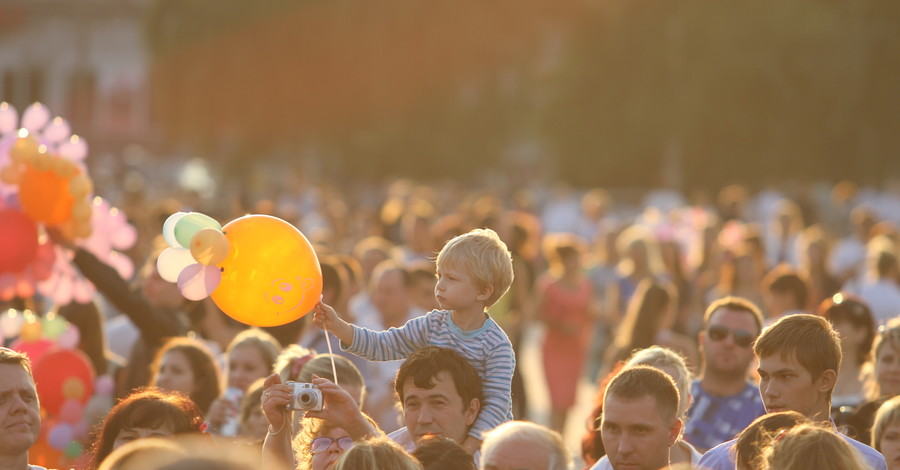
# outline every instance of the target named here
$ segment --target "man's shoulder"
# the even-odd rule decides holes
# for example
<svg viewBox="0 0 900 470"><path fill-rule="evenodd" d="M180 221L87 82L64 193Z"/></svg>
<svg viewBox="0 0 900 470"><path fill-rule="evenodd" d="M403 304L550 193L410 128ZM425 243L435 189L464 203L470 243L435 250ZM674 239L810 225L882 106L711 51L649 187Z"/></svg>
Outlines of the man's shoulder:
<svg viewBox="0 0 900 470"><path fill-rule="evenodd" d="M733 470L735 465L732 454L732 450L735 444L736 440L732 439L716 446L706 452L700 459L698 463L698 467L705 470Z"/></svg>
<svg viewBox="0 0 900 470"><path fill-rule="evenodd" d="M399 429L388 434L388 438L403 448L406 452L411 453L417 448L406 426Z"/></svg>
<svg viewBox="0 0 900 470"><path fill-rule="evenodd" d="M869 465L876 469L886 469L886 463L883 455L873 448L867 445L845 435L838 433L842 438L853 446L863 457Z"/></svg>

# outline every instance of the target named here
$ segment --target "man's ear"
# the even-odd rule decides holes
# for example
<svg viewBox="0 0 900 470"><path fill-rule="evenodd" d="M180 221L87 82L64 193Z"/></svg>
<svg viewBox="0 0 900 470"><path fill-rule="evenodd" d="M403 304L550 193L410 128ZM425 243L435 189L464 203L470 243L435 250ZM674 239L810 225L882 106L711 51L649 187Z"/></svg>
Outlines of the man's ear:
<svg viewBox="0 0 900 470"><path fill-rule="evenodd" d="M704 351L704 344L706 335L706 331L701 329L698 333L697 337L698 341L698 345L700 352Z"/></svg>
<svg viewBox="0 0 900 470"><path fill-rule="evenodd" d="M477 297L478 301L486 301L493 294L494 288L491 284L487 284L481 288Z"/></svg>
<svg viewBox="0 0 900 470"><path fill-rule="evenodd" d="M673 446L680 436L683 424L681 419L675 419L670 427L667 442L667 446L669 447Z"/></svg>
<svg viewBox="0 0 900 470"><path fill-rule="evenodd" d="M464 411L464 418L467 426L471 426L474 422L477 417L480 410L480 400L474 397Z"/></svg>
<svg viewBox="0 0 900 470"><path fill-rule="evenodd" d="M836 384L837 374L833 369L829 369L822 372L819 377L815 382L815 385L818 391L825 393L830 392L833 390Z"/></svg>

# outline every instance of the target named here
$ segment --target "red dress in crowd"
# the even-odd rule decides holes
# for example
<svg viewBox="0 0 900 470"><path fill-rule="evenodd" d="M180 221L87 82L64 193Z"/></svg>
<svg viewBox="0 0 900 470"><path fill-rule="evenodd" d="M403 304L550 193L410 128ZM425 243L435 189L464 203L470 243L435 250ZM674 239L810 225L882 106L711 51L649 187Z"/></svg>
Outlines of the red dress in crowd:
<svg viewBox="0 0 900 470"><path fill-rule="evenodd" d="M539 309L543 320L548 325L542 347L543 364L553 409L565 409L574 405L578 380L583 370L589 341L592 330L589 326L591 321L589 312L594 293L590 281L586 278L581 279L576 285L567 284L560 280L549 277L542 282L543 299ZM550 324L562 326L565 332L551 327Z"/></svg>

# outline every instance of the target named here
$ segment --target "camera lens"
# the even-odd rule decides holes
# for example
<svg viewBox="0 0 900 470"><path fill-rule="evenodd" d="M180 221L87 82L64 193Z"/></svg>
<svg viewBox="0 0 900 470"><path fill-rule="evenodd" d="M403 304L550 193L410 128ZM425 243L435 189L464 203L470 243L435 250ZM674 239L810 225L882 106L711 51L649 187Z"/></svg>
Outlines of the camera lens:
<svg viewBox="0 0 900 470"><path fill-rule="evenodd" d="M309 405L312 401L312 397L310 393L308 392L303 392L298 397L301 404L305 405Z"/></svg>

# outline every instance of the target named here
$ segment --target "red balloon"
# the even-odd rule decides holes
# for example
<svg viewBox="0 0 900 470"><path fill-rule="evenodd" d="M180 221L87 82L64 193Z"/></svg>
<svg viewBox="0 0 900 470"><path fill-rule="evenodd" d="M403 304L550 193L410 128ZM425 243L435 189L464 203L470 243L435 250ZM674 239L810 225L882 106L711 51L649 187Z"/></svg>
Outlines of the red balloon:
<svg viewBox="0 0 900 470"><path fill-rule="evenodd" d="M8 208L0 209L0 227L4 227L0 232L0 273L17 273L25 269L36 258L38 247L38 234L37 225L22 212Z"/></svg>
<svg viewBox="0 0 900 470"><path fill-rule="evenodd" d="M24 353L27 355L32 364L36 364L40 360L49 352L54 345L53 342L47 339L40 339L33 341L24 341L20 338L9 347L12 349Z"/></svg>
<svg viewBox="0 0 900 470"><path fill-rule="evenodd" d="M36 363L33 368L33 374L42 408L46 410L49 415L56 416L67 399L77 400L83 404L89 400L93 393L93 388L95 373L86 355L79 350L57 350L47 354Z"/></svg>

